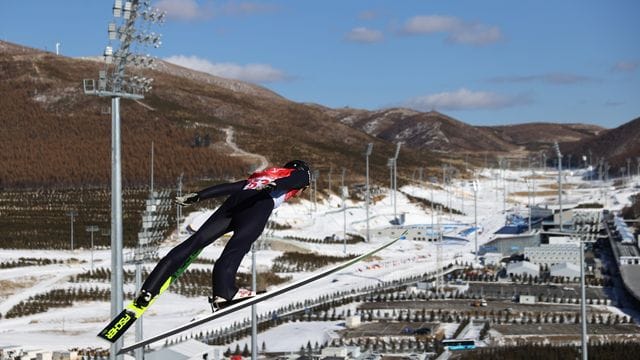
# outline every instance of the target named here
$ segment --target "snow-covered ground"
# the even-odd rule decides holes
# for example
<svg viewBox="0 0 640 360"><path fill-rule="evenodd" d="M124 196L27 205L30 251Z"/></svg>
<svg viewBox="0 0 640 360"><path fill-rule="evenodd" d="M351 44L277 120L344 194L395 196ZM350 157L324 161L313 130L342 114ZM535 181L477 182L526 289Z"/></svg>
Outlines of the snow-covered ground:
<svg viewBox="0 0 640 360"><path fill-rule="evenodd" d="M107 347L107 343L94 336L109 320L110 305L106 302L76 302L73 307L53 309L43 313L16 318L0 320L0 346L23 345L52 350L62 350L74 347ZM258 313L264 313L302 300L400 278L424 273L436 268L436 247L429 242L403 240L384 250L372 259L355 265L336 274L259 304L257 308ZM65 289L69 287L108 288L108 283L70 283L70 276L86 272L93 266L110 267L110 250L97 250L93 254L88 250L79 249L72 251L0 250L0 262L12 261L22 257L57 259L63 262L51 265L0 269L0 313L4 314L19 302L54 289ZM333 236L341 239L344 234L344 217L340 198L334 196L314 204L305 199L294 204L284 204L273 213L272 219L281 224L289 224L291 229L267 232L266 238L284 245L330 255L343 255L343 244L321 244L281 239L287 236L317 239ZM439 221L463 229L474 223L474 193L468 181L457 181L447 187L404 186L397 195L397 214L406 213L406 224L428 224ZM494 232L505 224L504 206L509 211L521 211L526 214L528 188L523 178L531 173L520 171L506 171L504 182L495 170L485 170L478 175L477 220L482 231L478 236L479 246L491 240ZM143 319L145 338L211 313L205 297L189 298L169 292L159 298ZM308 342L324 342L338 327L337 323L295 323L259 334L259 344L265 342L267 349L275 351L296 351ZM637 191L638 178L623 189L614 190L610 185L592 188L577 175L567 174L565 181L567 197L572 202L606 202L609 208L617 210L629 203L629 196ZM375 235L377 230L387 227L395 215L390 196L386 196L370 206L371 243L346 244L346 254L360 254L389 240ZM472 232L465 242L450 243L442 248L444 265L458 259L464 261L473 261L474 237ZM349 201L346 205L347 233L366 234L366 217L364 203ZM403 193L440 203L462 211L464 215L432 214L430 210L410 201ZM194 329L193 333L222 328L249 317L251 312L247 309ZM536 191L549 191L549 186L557 182L557 172L536 173ZM276 250L257 250L257 269L267 269L281 252ZM181 227L197 228L213 210L190 213ZM185 232L172 235L160 250L161 256L189 235ZM204 250L200 258L216 259L222 251L222 242L218 241ZM556 195L536 195L536 204L552 207L556 204ZM251 257L247 256L240 267L241 272L250 272ZM134 331L130 330L125 336L125 345L134 342ZM503 188L506 184L507 190L506 206L503 200ZM125 291L135 291L133 284L126 284ZM295 281L309 274L293 274ZM207 267L211 265L194 264L193 267Z"/></svg>

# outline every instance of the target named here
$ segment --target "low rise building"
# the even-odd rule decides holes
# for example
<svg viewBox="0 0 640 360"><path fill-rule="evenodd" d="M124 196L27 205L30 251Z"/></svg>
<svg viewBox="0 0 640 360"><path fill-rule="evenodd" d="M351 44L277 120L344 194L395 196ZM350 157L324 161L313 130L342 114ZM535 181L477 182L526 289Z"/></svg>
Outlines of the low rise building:
<svg viewBox="0 0 640 360"><path fill-rule="evenodd" d="M507 265L507 274L512 275L518 275L525 276L523 275L535 276L539 276L539 266L530 262L526 261L517 262L511 263Z"/></svg>
<svg viewBox="0 0 640 360"><path fill-rule="evenodd" d="M485 265L500 265L501 260L505 257L500 253L488 252L483 255Z"/></svg>
<svg viewBox="0 0 640 360"><path fill-rule="evenodd" d="M571 243L569 244L544 244L537 247L526 247L524 250L524 256L531 262L538 265L544 265L551 266L560 263L565 263L580 264L580 249L578 243Z"/></svg>
<svg viewBox="0 0 640 360"><path fill-rule="evenodd" d="M580 276L580 269L579 265L571 263L564 262L562 263L555 264L551 266L550 271L551 276L558 277L562 277L566 278L573 279Z"/></svg>
<svg viewBox="0 0 640 360"><path fill-rule="evenodd" d="M536 296L532 295L520 295L519 298L519 303L524 304L535 304L536 302Z"/></svg>

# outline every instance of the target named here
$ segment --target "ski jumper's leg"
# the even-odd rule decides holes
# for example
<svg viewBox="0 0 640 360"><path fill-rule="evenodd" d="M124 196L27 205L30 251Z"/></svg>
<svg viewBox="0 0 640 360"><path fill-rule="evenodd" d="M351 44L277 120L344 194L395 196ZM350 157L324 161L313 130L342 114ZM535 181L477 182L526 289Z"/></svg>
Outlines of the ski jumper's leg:
<svg viewBox="0 0 640 360"><path fill-rule="evenodd" d="M231 222L231 217L224 205L213 214L194 234L171 250L166 256L162 258L145 281L142 288L155 296L168 278L175 273L189 261L191 256L195 256L202 249L224 234L229 231L229 226Z"/></svg>
<svg viewBox="0 0 640 360"><path fill-rule="evenodd" d="M261 196L249 207L241 207L234 211L231 226L234 233L225 247L220 257L215 263L213 273L213 292L214 296L219 296L228 300L232 299L238 289L235 283L235 277L239 266L244 256L250 249L254 241L259 237L263 230L273 209L274 205L273 199L268 196Z"/></svg>

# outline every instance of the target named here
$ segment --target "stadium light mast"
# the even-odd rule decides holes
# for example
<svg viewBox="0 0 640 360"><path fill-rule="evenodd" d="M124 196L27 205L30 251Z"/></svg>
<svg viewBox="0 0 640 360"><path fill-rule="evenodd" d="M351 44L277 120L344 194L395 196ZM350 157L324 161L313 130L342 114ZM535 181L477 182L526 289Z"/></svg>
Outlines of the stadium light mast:
<svg viewBox="0 0 640 360"><path fill-rule="evenodd" d="M256 304L251 305L251 359L256 360L258 355L257 334L257 311ZM257 241L252 244L251 249L251 256L252 286L252 290L255 295L257 292L257 274L256 253L258 242L261 242L262 238L262 234Z"/></svg>
<svg viewBox="0 0 640 360"><path fill-rule="evenodd" d="M395 153L393 159L393 189L394 215L394 219L397 219L397 161L400 149L402 142L398 142L397 144ZM399 218L398 221L398 226L400 223Z"/></svg>
<svg viewBox="0 0 640 360"><path fill-rule="evenodd" d="M578 237L580 249L580 277L581 299L580 305L581 309L581 337L582 359L587 360L588 358L588 340L587 329L586 306L585 281L585 273L584 250L584 239Z"/></svg>
<svg viewBox="0 0 640 360"><path fill-rule="evenodd" d="M393 205L394 198L392 192L394 187L393 182L394 181L393 174L393 166L394 166L393 162L393 158L389 158L387 162L387 166L389 167L390 183L390 184L389 196L390 200L392 207Z"/></svg>
<svg viewBox="0 0 640 360"><path fill-rule="evenodd" d="M74 228L75 216L79 215L78 214L76 210L71 210L66 213L66 215L70 217L70 248L73 252L74 242Z"/></svg>
<svg viewBox="0 0 640 360"><path fill-rule="evenodd" d="M368 143L365 152L366 172L365 195L365 199L366 221L366 242L370 242L370 232L369 213L370 195L369 172L369 158L372 152L373 143Z"/></svg>
<svg viewBox="0 0 640 360"><path fill-rule="evenodd" d="M182 219L182 215L181 206L176 206L176 235L177 239L179 239L180 233L180 223ZM176 196L182 196L182 192L183 180L184 173L181 173L177 180L178 180L177 192Z"/></svg>
<svg viewBox="0 0 640 360"><path fill-rule="evenodd" d="M560 151L559 146L556 141L554 144L554 149L555 149L558 161L558 188L559 210L559 220L560 230L562 233L563 227L563 218L562 195L562 155Z"/></svg>
<svg viewBox="0 0 640 360"><path fill-rule="evenodd" d="M471 182L471 186L474 194L474 225L475 229L474 233L475 249L475 260L477 263L478 257L478 230L477 211L477 193L479 188L479 184L477 179L476 179Z"/></svg>
<svg viewBox="0 0 640 360"><path fill-rule="evenodd" d="M85 227L86 232L90 232L90 236L91 256L91 273L93 273L94 269L94 253L93 255L94 247L94 232L95 232L99 231L99 227L96 225L91 225Z"/></svg>
<svg viewBox="0 0 640 360"><path fill-rule="evenodd" d="M99 71L97 88L94 79L83 79L84 94L111 98L112 130L112 148L111 245L112 252L111 267L112 271L111 290L111 316L115 317L123 309L123 258L122 253L123 241L121 171L120 104L120 98L139 100L144 98L144 93L150 90L153 79L142 76L125 76L126 66L133 66L151 67L155 60L147 55L140 55L132 53L132 45L138 43L144 49L148 46L159 47L161 43L159 34L145 30L140 32L136 30L136 21L139 17L150 23L163 23L166 13L150 7L151 0L133 0L129 1L115 0L112 8L114 21L108 24L109 45L104 50L105 69ZM110 359L122 359L122 356L115 356L124 342L120 339L110 347ZM119 47L115 52L111 42L119 43Z"/></svg>
<svg viewBox="0 0 640 360"><path fill-rule="evenodd" d="M343 247L345 255L346 253L346 240L347 234L346 205L346 199L348 196L348 187L344 185L345 183L346 168L342 167L341 184L341 188L340 186L342 204L343 216L343 228L344 236L343 241L344 247Z"/></svg>

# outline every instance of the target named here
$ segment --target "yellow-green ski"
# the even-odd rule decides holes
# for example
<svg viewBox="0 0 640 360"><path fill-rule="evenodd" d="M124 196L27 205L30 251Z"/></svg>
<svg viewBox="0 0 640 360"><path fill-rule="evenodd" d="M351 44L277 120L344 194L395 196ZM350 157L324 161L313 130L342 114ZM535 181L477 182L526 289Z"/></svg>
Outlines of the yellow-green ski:
<svg viewBox="0 0 640 360"><path fill-rule="evenodd" d="M133 301L128 304L121 313L116 316L103 330L99 332L97 336L108 341L113 343L117 341L137 319L141 317L143 314L170 285L180 276L200 253L201 249L191 255L180 268L165 281L160 289L159 293L150 300L147 306L140 307L135 305Z"/></svg>

